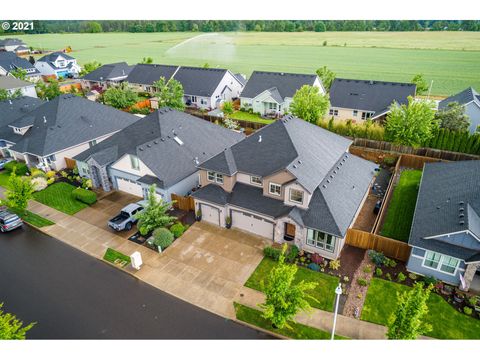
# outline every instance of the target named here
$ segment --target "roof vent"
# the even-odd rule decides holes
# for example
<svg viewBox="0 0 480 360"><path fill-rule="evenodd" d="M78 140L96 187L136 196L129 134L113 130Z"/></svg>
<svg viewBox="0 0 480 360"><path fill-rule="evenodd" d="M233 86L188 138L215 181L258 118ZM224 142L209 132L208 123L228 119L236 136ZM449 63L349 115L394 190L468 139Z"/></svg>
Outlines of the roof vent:
<svg viewBox="0 0 480 360"><path fill-rule="evenodd" d="M459 213L459 218L464 218L465 215L462 213L460 215Z"/></svg>
<svg viewBox="0 0 480 360"><path fill-rule="evenodd" d="M355 190L355 185L353 185L352 188L352 190Z"/></svg>
<svg viewBox="0 0 480 360"><path fill-rule="evenodd" d="M330 175L330 178L333 179L335 177L332 175Z"/></svg>
<svg viewBox="0 0 480 360"><path fill-rule="evenodd" d="M154 144L158 144L158 140L154 140Z"/></svg>
<svg viewBox="0 0 480 360"><path fill-rule="evenodd" d="M465 223L465 221L464 220L460 220L459 223L460 225L464 225Z"/></svg>
<svg viewBox="0 0 480 360"><path fill-rule="evenodd" d="M47 120L45 116L43 116L43 121L45 125L47 122Z"/></svg>
<svg viewBox="0 0 480 360"><path fill-rule="evenodd" d="M340 163L338 164L341 166L343 166L343 161Z"/></svg>
<svg viewBox="0 0 480 360"><path fill-rule="evenodd" d="M141 147L139 147L139 151L143 151L143 148Z"/></svg>
<svg viewBox="0 0 480 360"><path fill-rule="evenodd" d="M297 167L297 165L294 164L293 167L295 170Z"/></svg>
<svg viewBox="0 0 480 360"><path fill-rule="evenodd" d="M327 179L327 183L330 183L331 182L330 179Z"/></svg>
<svg viewBox="0 0 480 360"><path fill-rule="evenodd" d="M338 170L341 168L338 166L335 168Z"/></svg>
<svg viewBox="0 0 480 360"><path fill-rule="evenodd" d="M440 205L439 207L437 204L436 209L440 209Z"/></svg>
<svg viewBox="0 0 480 360"><path fill-rule="evenodd" d="M259 143L262 142L262 135L259 135L258 141Z"/></svg>
<svg viewBox="0 0 480 360"><path fill-rule="evenodd" d="M297 164L302 164L302 161L300 160L296 161L299 163Z"/></svg>
<svg viewBox="0 0 480 360"><path fill-rule="evenodd" d="M11 106L13 104L10 98L8 101Z"/></svg>
<svg viewBox="0 0 480 360"><path fill-rule="evenodd" d="M162 142L165 141L165 138L162 137L161 140Z"/></svg>
<svg viewBox="0 0 480 360"><path fill-rule="evenodd" d="M464 210L464 208L462 207L458 209L460 210L458 211L463 212Z"/></svg>
<svg viewBox="0 0 480 360"><path fill-rule="evenodd" d="M464 201L460 201L459 204L460 205L464 205Z"/></svg>
<svg viewBox="0 0 480 360"><path fill-rule="evenodd" d="M195 157L194 160L196 165L199 165L199 162L198 157Z"/></svg>
<svg viewBox="0 0 480 360"><path fill-rule="evenodd" d="M181 147L184 143L179 137L175 136L174 135L174 139Z"/></svg>
<svg viewBox="0 0 480 360"><path fill-rule="evenodd" d="M147 147L150 148L151 148L151 144L147 144Z"/></svg>
<svg viewBox="0 0 480 360"><path fill-rule="evenodd" d="M336 174L337 174L337 170L334 170L333 173Z"/></svg>
<svg viewBox="0 0 480 360"><path fill-rule="evenodd" d="M370 85L372 85L374 84L373 80L370 80L369 84L370 82Z"/></svg>
<svg viewBox="0 0 480 360"><path fill-rule="evenodd" d="M328 187L324 184L322 187L325 189Z"/></svg>

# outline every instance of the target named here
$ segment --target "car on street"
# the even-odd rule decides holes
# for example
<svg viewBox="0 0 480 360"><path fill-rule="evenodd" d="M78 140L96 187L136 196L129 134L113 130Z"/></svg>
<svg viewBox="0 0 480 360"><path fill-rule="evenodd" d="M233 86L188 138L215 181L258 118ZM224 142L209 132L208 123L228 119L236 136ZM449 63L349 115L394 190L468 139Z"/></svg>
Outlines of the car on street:
<svg viewBox="0 0 480 360"><path fill-rule="evenodd" d="M8 232L20 227L24 224L21 218L15 214L5 209L0 209L0 232Z"/></svg>
<svg viewBox="0 0 480 360"><path fill-rule="evenodd" d="M124 207L120 212L120 213L108 221L108 226L117 231L130 230L137 221L134 215L139 212L143 211L144 207L142 204L137 203L133 203Z"/></svg>

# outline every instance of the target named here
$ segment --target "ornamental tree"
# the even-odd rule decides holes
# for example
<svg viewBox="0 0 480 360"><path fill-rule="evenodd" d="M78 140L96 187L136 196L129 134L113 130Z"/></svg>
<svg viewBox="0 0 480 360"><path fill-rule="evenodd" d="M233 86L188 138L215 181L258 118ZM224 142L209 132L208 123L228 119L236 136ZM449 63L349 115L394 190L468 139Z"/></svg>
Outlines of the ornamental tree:
<svg viewBox="0 0 480 360"><path fill-rule="evenodd" d="M59 84L57 80L51 79L46 82L42 82L40 81L37 83L36 90L39 97L44 100L51 100L63 93L60 91Z"/></svg>
<svg viewBox="0 0 480 360"><path fill-rule="evenodd" d="M285 253L288 246L284 245L277 264L270 272L267 277L266 283L262 285L266 298L265 302L259 306L264 310L262 316L266 319L272 322L273 326L277 328L289 327L288 321L293 321L296 314L300 311L310 311L311 307L307 299L315 299L306 292L315 288L317 284L313 282L309 282L301 281L295 284L295 276L298 269L296 264L285 264Z"/></svg>
<svg viewBox="0 0 480 360"><path fill-rule="evenodd" d="M164 107L169 107L178 110L183 111L185 107L183 100L184 92L182 84L178 81L174 79L166 80L163 76L157 81L153 85L156 90L155 96L158 100L158 104L159 108Z"/></svg>
<svg viewBox="0 0 480 360"><path fill-rule="evenodd" d="M397 310L393 312L388 322L388 328L387 335L388 339L405 340L411 340L416 339L421 334L431 331L431 325L424 322L426 316L428 312L427 302L431 291L434 285L430 285L426 288L424 288L424 284L420 282L415 284L411 290L407 292L404 292L398 296Z"/></svg>
<svg viewBox="0 0 480 360"><path fill-rule="evenodd" d="M435 112L433 103L429 101L415 101L410 95L408 98L408 105L395 103L390 107L390 112L387 116L385 124L385 139L397 144L411 146L415 147L420 145L432 138L438 129L438 121L435 120Z"/></svg>
<svg viewBox="0 0 480 360"><path fill-rule="evenodd" d="M318 77L322 80L323 85L328 92L336 76L336 74L325 66L322 67L316 70L316 73ZM326 43L325 41L324 45L325 47Z"/></svg>
<svg viewBox="0 0 480 360"><path fill-rule="evenodd" d="M137 93L132 90L127 82L123 82L120 86L116 87L112 87L105 91L103 95L103 102L106 104L118 109L124 109L132 106L137 103L138 99Z"/></svg>
<svg viewBox="0 0 480 360"><path fill-rule="evenodd" d="M30 323L29 325L23 326L23 322L15 317L17 316L10 313L7 313L2 310L3 304L4 303L0 303L0 340L22 340L26 339L26 333L37 323Z"/></svg>
<svg viewBox="0 0 480 360"><path fill-rule="evenodd" d="M6 191L5 195L6 200L2 202L9 207L17 211L23 215L28 205L28 201L32 198L32 195L34 191L30 178L26 177L21 177L16 175L16 171L15 167L9 178L8 183L8 188Z"/></svg>
<svg viewBox="0 0 480 360"><path fill-rule="evenodd" d="M293 97L293 100L289 108L292 114L311 123L316 124L327 112L330 105L328 95L324 95L319 92L319 88L315 86L304 85L297 91Z"/></svg>
<svg viewBox="0 0 480 360"><path fill-rule="evenodd" d="M423 74L417 74L412 78L411 82L415 84L416 86L416 90L417 94L424 94L428 91L429 87L427 82Z"/></svg>
<svg viewBox="0 0 480 360"><path fill-rule="evenodd" d="M465 114L465 108L457 102L450 103L444 108L438 111L435 118L439 121L440 127L447 129L451 131L462 132L467 131L470 125L470 121L469 116Z"/></svg>
<svg viewBox="0 0 480 360"><path fill-rule="evenodd" d="M80 72L80 76L83 76L93 71L102 66L102 64L96 61L92 61L84 64L81 71Z"/></svg>

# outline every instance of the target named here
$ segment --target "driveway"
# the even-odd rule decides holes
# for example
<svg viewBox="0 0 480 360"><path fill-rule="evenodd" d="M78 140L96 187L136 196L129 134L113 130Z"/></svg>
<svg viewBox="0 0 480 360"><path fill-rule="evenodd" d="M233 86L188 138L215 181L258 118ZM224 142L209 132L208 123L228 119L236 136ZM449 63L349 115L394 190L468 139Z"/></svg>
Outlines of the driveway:
<svg viewBox="0 0 480 360"><path fill-rule="evenodd" d="M269 244L269 240L234 229L226 229L214 226L204 222L197 222L189 228L187 232L157 258L155 265L151 261L135 275L140 278L172 294L196 305L227 317L234 317L233 301L242 288L244 284L263 258L263 248Z"/></svg>
<svg viewBox="0 0 480 360"><path fill-rule="evenodd" d="M137 202L143 199L121 191L115 191L100 199L94 204L74 214L75 217L100 228L108 231L124 238L127 238L137 231L135 226L129 231L116 232L107 225L109 219L110 219L119 213L122 208L131 203Z"/></svg>

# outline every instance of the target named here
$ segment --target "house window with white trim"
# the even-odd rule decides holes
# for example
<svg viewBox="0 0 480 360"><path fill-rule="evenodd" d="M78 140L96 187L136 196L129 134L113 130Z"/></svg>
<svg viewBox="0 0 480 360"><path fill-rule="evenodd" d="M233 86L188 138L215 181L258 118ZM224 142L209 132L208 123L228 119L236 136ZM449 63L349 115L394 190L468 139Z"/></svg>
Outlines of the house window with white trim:
<svg viewBox="0 0 480 360"><path fill-rule="evenodd" d="M427 251L424 259L423 266L429 268L446 273L451 274L455 274L456 271L460 262L458 259L446 255L442 255L438 253L430 251Z"/></svg>
<svg viewBox="0 0 480 360"><path fill-rule="evenodd" d="M456 272L457 267L459 263L459 260L455 258L447 256L443 256L442 258L442 262L440 268L441 271L453 274Z"/></svg>
<svg viewBox="0 0 480 360"><path fill-rule="evenodd" d="M216 173L215 180L216 183L223 184L223 175L218 173Z"/></svg>
<svg viewBox="0 0 480 360"><path fill-rule="evenodd" d="M331 252L334 252L336 239L334 236L312 229L307 229L307 235L306 244L324 250Z"/></svg>
<svg viewBox="0 0 480 360"><path fill-rule="evenodd" d="M131 155L130 156L131 166L133 170L138 170L140 169L139 160L137 156Z"/></svg>
<svg viewBox="0 0 480 360"><path fill-rule="evenodd" d="M215 181L215 172L209 171L207 173L207 177L208 181L213 182Z"/></svg>
<svg viewBox="0 0 480 360"><path fill-rule="evenodd" d="M269 193L273 195L280 196L281 196L281 185L274 183L270 182L269 187Z"/></svg>
<svg viewBox="0 0 480 360"><path fill-rule="evenodd" d="M208 171L207 173L207 177L208 181L213 182L215 182L219 184L223 184L223 175L212 171Z"/></svg>
<svg viewBox="0 0 480 360"><path fill-rule="evenodd" d="M336 109L330 109L329 111L329 115L338 116L338 110Z"/></svg>
<svg viewBox="0 0 480 360"><path fill-rule="evenodd" d="M300 190L296 189L290 189L290 201L293 202L302 204L303 202L303 198L304 192Z"/></svg>
<svg viewBox="0 0 480 360"><path fill-rule="evenodd" d="M356 117L358 116L358 110L353 110L353 116Z"/></svg>
<svg viewBox="0 0 480 360"><path fill-rule="evenodd" d="M262 185L263 183L262 179L260 178L262 177L256 176L251 176L250 178L250 182L253 184L258 185Z"/></svg>
<svg viewBox="0 0 480 360"><path fill-rule="evenodd" d="M362 114L361 119L364 120L371 118L371 117L373 114L373 112L362 112Z"/></svg>

